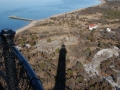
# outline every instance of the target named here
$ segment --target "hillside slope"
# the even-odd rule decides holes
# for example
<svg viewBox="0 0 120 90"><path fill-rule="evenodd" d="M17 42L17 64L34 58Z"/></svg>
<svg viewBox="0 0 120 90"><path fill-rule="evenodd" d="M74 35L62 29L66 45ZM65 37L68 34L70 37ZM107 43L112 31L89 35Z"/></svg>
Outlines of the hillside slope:
<svg viewBox="0 0 120 90"><path fill-rule="evenodd" d="M51 17L42 21L37 21L37 23L32 27L24 31L17 34L16 37L15 42L16 44L28 60L41 80L45 90L51 90L57 86L60 88L56 90L109 90L117 88L120 88L119 77L120 71L120 58L119 54L120 42L120 2L108 2L106 3L98 6L90 7L85 9L79 10L61 15ZM98 25L98 28L92 31L88 29L88 24L94 24ZM106 29L108 26L111 30L111 32L107 32ZM110 84L107 83L109 82Z"/></svg>

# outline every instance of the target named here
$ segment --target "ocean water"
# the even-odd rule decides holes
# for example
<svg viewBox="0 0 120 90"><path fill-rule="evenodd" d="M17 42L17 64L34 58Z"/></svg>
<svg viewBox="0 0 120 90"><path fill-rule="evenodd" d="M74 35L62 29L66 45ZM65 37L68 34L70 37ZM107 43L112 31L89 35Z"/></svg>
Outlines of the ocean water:
<svg viewBox="0 0 120 90"><path fill-rule="evenodd" d="M95 5L100 4L100 0L0 0L0 30L4 28L12 28L15 32L18 28L19 29L25 26L31 22L27 21L26 21L11 19L7 17L10 16L14 15L19 16L24 18L28 18L36 20L44 19L57 14L60 14L76 10L78 9L87 7Z"/></svg>

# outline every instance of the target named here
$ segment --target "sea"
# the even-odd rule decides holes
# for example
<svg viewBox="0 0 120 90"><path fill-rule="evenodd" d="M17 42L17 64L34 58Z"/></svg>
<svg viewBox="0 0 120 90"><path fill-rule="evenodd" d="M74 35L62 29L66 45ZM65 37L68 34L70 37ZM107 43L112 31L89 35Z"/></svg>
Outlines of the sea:
<svg viewBox="0 0 120 90"><path fill-rule="evenodd" d="M9 18L8 16L17 16L21 17L26 18L37 20L48 18L51 16L53 16L59 14L70 12L78 9L83 8L89 7L95 5L99 4L102 2L99 0L0 0L0 31L5 28L10 28L14 30L15 31L29 24L31 22L27 21L19 20Z"/></svg>

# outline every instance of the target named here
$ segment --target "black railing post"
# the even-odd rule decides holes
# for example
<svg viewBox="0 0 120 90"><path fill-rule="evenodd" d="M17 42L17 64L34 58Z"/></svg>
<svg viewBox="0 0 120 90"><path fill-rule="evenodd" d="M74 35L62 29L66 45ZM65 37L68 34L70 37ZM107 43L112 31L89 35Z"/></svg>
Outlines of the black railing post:
<svg viewBox="0 0 120 90"><path fill-rule="evenodd" d="M5 73L5 74L7 78L6 83L7 83L7 87L8 89L6 90L44 90L40 81L36 75L34 71L28 62L18 49L15 47L14 42L14 38L15 32L10 29L3 29L0 34L0 43L3 47L3 55L2 55L4 59ZM17 68L20 66L22 66L21 68ZM21 72L23 71L24 71L26 72ZM22 76L23 74L23 78ZM21 76L20 74L21 73ZM30 89L27 89L28 88Z"/></svg>
<svg viewBox="0 0 120 90"><path fill-rule="evenodd" d="M14 55L11 51L9 47L10 45L14 45L13 39L14 39L15 32L10 29L3 29L1 33L3 48L3 56L5 64L6 71L7 79L8 90L18 90L18 81L16 71L15 59Z"/></svg>

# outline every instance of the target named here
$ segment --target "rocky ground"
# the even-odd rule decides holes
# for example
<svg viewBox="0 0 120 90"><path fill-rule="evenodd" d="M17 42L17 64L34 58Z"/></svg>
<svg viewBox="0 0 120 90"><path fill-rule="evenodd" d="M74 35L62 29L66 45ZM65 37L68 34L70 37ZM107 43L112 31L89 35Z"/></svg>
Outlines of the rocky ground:
<svg viewBox="0 0 120 90"><path fill-rule="evenodd" d="M41 21L37 21L37 23L32 27L28 28L24 31L17 34L16 36L15 43L17 46L22 52L28 60L41 80L45 90L54 90L52 89L59 90L109 90L117 88L120 88L119 80L120 68L119 66L120 64L119 47L120 49L120 24L119 26L120 20L120 2L108 2L101 5L87 8L73 12L64 14L62 15L51 17L48 19ZM88 29L88 25L92 23L96 23L99 27L96 29L91 31ZM107 27L111 28L111 32L107 32L106 29ZM59 86L59 89L55 88Z"/></svg>

